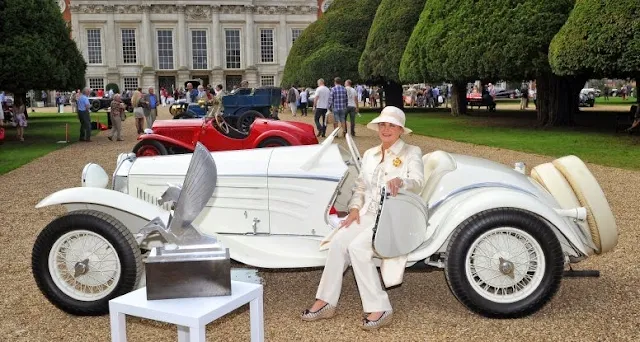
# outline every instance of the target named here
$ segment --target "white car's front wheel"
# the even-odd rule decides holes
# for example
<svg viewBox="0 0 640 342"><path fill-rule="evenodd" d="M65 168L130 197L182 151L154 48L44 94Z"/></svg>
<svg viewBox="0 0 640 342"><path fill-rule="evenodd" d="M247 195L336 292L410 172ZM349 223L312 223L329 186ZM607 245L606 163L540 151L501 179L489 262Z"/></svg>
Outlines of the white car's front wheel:
<svg viewBox="0 0 640 342"><path fill-rule="evenodd" d="M142 271L141 252L131 232L121 223L109 215L93 210L72 211L52 221L39 235L34 245L32 256L32 271L38 287L48 300L63 311L76 315L100 315L108 313L108 301L133 290L137 287Z"/></svg>
<svg viewBox="0 0 640 342"><path fill-rule="evenodd" d="M559 288L564 268L564 259L561 246L554 233L553 229L541 218L527 211L511 208L500 208L484 211L471 217L458 226L452 237L448 246L445 273L450 289L459 301L471 310L484 316L495 318L513 318L527 316L539 310L552 298Z"/></svg>

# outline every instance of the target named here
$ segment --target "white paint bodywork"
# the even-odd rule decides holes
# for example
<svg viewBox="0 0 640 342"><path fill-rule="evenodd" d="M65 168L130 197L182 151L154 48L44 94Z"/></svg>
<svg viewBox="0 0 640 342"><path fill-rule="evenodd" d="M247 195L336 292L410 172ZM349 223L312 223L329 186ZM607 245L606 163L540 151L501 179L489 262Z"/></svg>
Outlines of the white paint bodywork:
<svg viewBox="0 0 640 342"><path fill-rule="evenodd" d="M108 214L118 219L134 233L135 233L147 223L158 216L166 225L170 212L137 198L115 191L106 189L85 187L76 187L62 190L52 194L40 201L35 207L38 208L55 205L64 205L68 211L73 211L90 209L100 211Z"/></svg>
<svg viewBox="0 0 640 342"><path fill-rule="evenodd" d="M203 234L214 236L229 248L233 259L256 267L273 268L323 267L327 253L318 251L320 241L333 229L328 223L328 211L332 204L340 211L345 211L357 173L351 154L337 145L328 143L321 145L296 146L211 153L218 167L218 182L214 193L206 208L194 223ZM455 169L443 175L436 184L426 183L432 188L423 208L416 208L428 214L422 244L409 254L408 265L425 260L446 250L449 237L459 224L472 215L487 209L503 207L519 208L536 214L545 219L556 233L566 255L579 259L592 253L592 242L572 219L559 215L553 208L561 208L553 197L533 179L506 166L486 160L463 155L450 154L455 163ZM141 226L137 221L157 216L168 217L168 207L160 208L155 204L170 183L182 183L192 154L177 155L139 158L132 161L123 160L114 175L126 181L128 195L113 190L78 188L64 190L50 196L41 202L38 207L55 204L65 204L69 210L93 208L108 212L121 221L135 233ZM309 161L315 155L319 155L315 164ZM393 223L402 225L402 216ZM130 218L137 215L139 220Z"/></svg>

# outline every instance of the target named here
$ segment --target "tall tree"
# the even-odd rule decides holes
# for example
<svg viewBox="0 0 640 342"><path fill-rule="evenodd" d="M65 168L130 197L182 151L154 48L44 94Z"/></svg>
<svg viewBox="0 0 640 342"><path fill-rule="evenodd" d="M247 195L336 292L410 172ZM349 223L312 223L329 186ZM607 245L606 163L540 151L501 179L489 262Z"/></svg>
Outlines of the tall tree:
<svg viewBox="0 0 640 342"><path fill-rule="evenodd" d="M399 69L402 56L410 36L408 33L412 31L419 19L421 11L425 4L426 0L383 0L378 8L368 36L366 46L359 63L359 73L362 78L384 87L386 104L404 108L403 91L399 76Z"/></svg>
<svg viewBox="0 0 640 342"><path fill-rule="evenodd" d="M0 36L2 40L0 48L0 83L3 89L13 93L16 97L24 98L27 91L31 89L46 89L69 90L83 87L85 80L86 63L76 45L70 36L70 30L63 18L58 6L54 1L30 0L4 0L0 10Z"/></svg>
<svg viewBox="0 0 640 342"><path fill-rule="evenodd" d="M636 83L640 85L640 0L583 0L578 1L566 22L551 42L549 56L551 67L556 74L571 76L585 74L591 74L596 77L635 78Z"/></svg>
<svg viewBox="0 0 640 342"><path fill-rule="evenodd" d="M335 0L321 18L307 27L293 45L287 59L282 82L283 88L291 85L315 87L318 78L324 78L329 85L331 79L338 76L344 79L350 78L355 81L359 81L358 63L365 46L370 27L381 0Z"/></svg>
<svg viewBox="0 0 640 342"><path fill-rule="evenodd" d="M575 0L556 0L552 1L528 0L523 1L501 0L463 0L454 2L443 0L429 0L426 5L407 45L400 68L401 80L412 81L417 77L433 81L448 81L453 83L452 110L454 115L466 112L466 82L477 80L515 80L536 79L538 87L538 102L544 102L539 108L539 124L563 124L566 117L561 114L577 110L578 92L573 88L581 82L576 77L558 78L551 73L548 61L548 51L549 43L565 22ZM550 98L553 106L545 105Z"/></svg>

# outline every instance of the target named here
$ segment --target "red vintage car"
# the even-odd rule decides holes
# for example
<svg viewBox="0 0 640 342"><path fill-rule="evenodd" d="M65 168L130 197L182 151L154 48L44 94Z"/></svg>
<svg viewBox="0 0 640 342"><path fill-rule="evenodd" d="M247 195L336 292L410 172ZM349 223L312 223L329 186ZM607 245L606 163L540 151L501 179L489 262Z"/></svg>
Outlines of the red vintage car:
<svg viewBox="0 0 640 342"><path fill-rule="evenodd" d="M150 156L185 153L192 153L197 142L200 142L211 151L220 151L298 145L309 145L318 143L313 126L306 123L257 118L251 125L247 134L228 125L222 116L218 115L213 118L170 120L158 120L154 122L151 130L139 136L138 141L132 152L139 156Z"/></svg>

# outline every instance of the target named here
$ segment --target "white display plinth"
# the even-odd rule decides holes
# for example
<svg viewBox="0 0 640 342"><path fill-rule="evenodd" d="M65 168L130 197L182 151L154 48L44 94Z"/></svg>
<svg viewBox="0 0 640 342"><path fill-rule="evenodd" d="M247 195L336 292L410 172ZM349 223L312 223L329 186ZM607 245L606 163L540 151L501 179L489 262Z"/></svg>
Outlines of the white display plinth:
<svg viewBox="0 0 640 342"><path fill-rule="evenodd" d="M232 294L228 296L155 300L147 301L146 287L134 291L109 301L112 342L126 342L126 315L134 316L178 325L178 342L205 342L205 328L207 324L223 316L248 303L250 304L251 342L264 342L263 285L231 280Z"/></svg>

